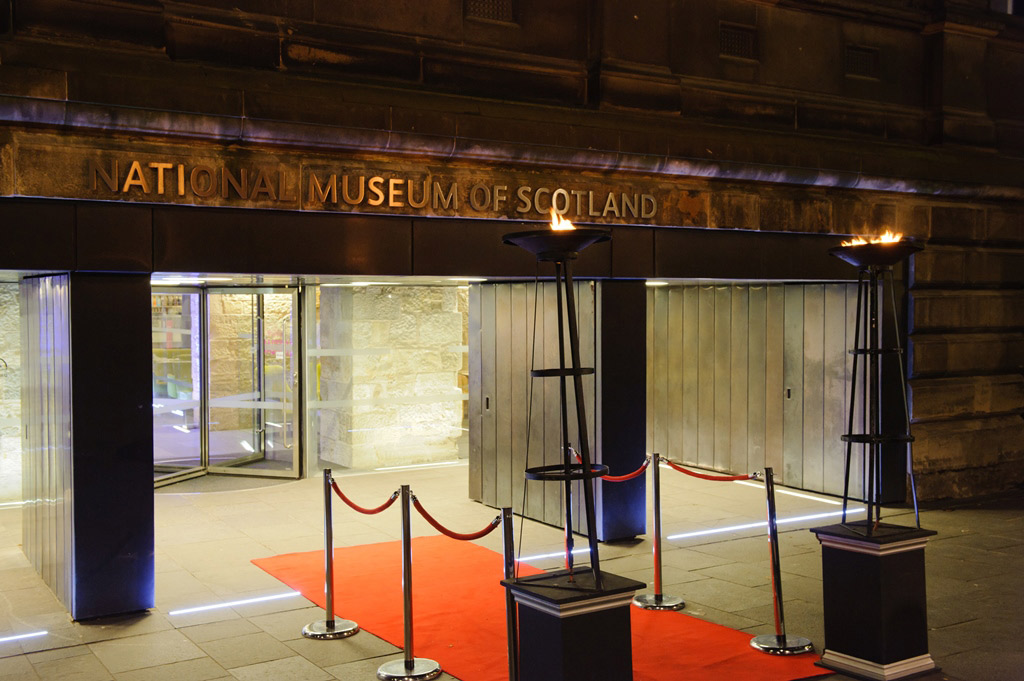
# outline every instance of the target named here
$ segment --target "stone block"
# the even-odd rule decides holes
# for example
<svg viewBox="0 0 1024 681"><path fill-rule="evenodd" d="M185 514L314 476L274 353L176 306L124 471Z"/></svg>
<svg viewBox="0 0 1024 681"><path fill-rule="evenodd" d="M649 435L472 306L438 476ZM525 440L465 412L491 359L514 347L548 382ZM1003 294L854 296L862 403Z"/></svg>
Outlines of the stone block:
<svg viewBox="0 0 1024 681"><path fill-rule="evenodd" d="M947 247L930 247L914 255L910 260L911 286L926 285L958 285L963 283L965 279L965 266L966 250Z"/></svg>
<svg viewBox="0 0 1024 681"><path fill-rule="evenodd" d="M867 201L843 198L834 200L834 229L843 234L866 235L876 235L881 234L888 230L894 230L897 223L897 205L893 203L872 203Z"/></svg>
<svg viewBox="0 0 1024 681"><path fill-rule="evenodd" d="M68 97L67 74L63 71L7 65L1 65L0 70L0 94L11 95L22 97L62 100Z"/></svg>
<svg viewBox="0 0 1024 681"><path fill-rule="evenodd" d="M164 34L168 56L176 60L194 60L276 70L280 64L280 49L278 36L274 33L256 30L247 26L228 27L194 23L175 19L166 21Z"/></svg>
<svg viewBox="0 0 1024 681"><path fill-rule="evenodd" d="M1016 414L934 422L918 424L913 428L915 469L924 472L977 468L1015 461L1021 466L1021 477L1024 478L1024 421Z"/></svg>
<svg viewBox="0 0 1024 681"><path fill-rule="evenodd" d="M766 231L791 231L798 225L803 229L803 224L795 219L796 208L793 200L781 197L764 196L758 201L759 229Z"/></svg>
<svg viewBox="0 0 1024 681"><path fill-rule="evenodd" d="M832 203L826 199L804 198L797 198L795 202L795 225L799 226L799 231L808 232L828 233L833 231L833 210Z"/></svg>
<svg viewBox="0 0 1024 681"><path fill-rule="evenodd" d="M957 206L936 206L931 208L931 228L930 237L935 240L950 241L976 241L983 238L985 212L980 209Z"/></svg>
<svg viewBox="0 0 1024 681"><path fill-rule="evenodd" d="M387 347L390 341L389 323L385 321L354 321L352 327L352 346L359 349L380 348Z"/></svg>
<svg viewBox="0 0 1024 681"><path fill-rule="evenodd" d="M353 317L358 320L394 320L400 318L402 314L402 306L400 297L395 296L395 287L385 286L369 286L357 288L357 292L353 297Z"/></svg>
<svg viewBox="0 0 1024 681"><path fill-rule="evenodd" d="M916 377L956 374L1007 373L1019 370L1024 364L1024 337L1015 333L966 333L962 334L913 334L910 339L911 376Z"/></svg>
<svg viewBox="0 0 1024 681"><path fill-rule="evenodd" d="M1018 210L990 208L987 212L987 222L985 232L985 238L991 241L1024 243L1024 211Z"/></svg>
<svg viewBox="0 0 1024 681"><path fill-rule="evenodd" d="M969 329L988 329L997 330L1024 326L1024 293L1016 290L978 291L919 290L911 292L911 330L915 332L928 330Z"/></svg>
<svg viewBox="0 0 1024 681"><path fill-rule="evenodd" d="M717 192L710 195L710 226L720 228L747 229L758 229L759 223L758 198L754 195L742 194L732 194L724 192Z"/></svg>
<svg viewBox="0 0 1024 681"><path fill-rule="evenodd" d="M1024 481L1021 463L1016 461L1002 463L956 470L938 470L921 473L916 476L916 482L919 500L926 501L944 499L962 499L1000 493L1015 489Z"/></svg>
<svg viewBox="0 0 1024 681"><path fill-rule="evenodd" d="M1015 286L1024 285L1024 250L998 249L970 249L965 252L965 282L974 285L1011 285Z"/></svg>
<svg viewBox="0 0 1024 681"><path fill-rule="evenodd" d="M964 417L972 415L1004 414L1018 410L1024 402L1024 376L1017 373L991 376L975 376L923 379L917 379L910 382L910 395L912 415L915 422Z"/></svg>
<svg viewBox="0 0 1024 681"><path fill-rule="evenodd" d="M463 324L462 317L458 312L451 313L441 313L425 315L421 318L420 331L420 340L422 344L440 348L445 348L454 345L460 345L462 341L462 328Z"/></svg>

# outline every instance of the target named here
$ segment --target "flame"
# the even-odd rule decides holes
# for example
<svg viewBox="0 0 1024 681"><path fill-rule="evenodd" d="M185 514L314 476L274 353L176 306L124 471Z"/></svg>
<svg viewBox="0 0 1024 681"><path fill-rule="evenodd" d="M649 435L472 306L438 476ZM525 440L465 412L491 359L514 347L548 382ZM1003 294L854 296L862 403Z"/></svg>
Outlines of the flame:
<svg viewBox="0 0 1024 681"><path fill-rule="evenodd" d="M903 237L902 233L894 233L888 230L883 235L875 237L868 237L867 241L864 237L856 237L848 241L843 241L840 246L857 246L869 244L890 243L895 243L901 241Z"/></svg>
<svg viewBox="0 0 1024 681"><path fill-rule="evenodd" d="M563 219L560 214L559 215L553 207L550 209L551 219L550 226L552 230L557 231L575 230L576 228L571 221Z"/></svg>

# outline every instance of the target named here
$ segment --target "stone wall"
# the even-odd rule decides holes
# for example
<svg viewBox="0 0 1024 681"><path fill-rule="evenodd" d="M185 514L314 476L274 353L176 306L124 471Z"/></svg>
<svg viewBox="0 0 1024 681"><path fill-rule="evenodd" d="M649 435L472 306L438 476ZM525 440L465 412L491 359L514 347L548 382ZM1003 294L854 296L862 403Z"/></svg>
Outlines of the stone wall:
<svg viewBox="0 0 1024 681"><path fill-rule="evenodd" d="M368 286L364 287L324 287L320 289L319 420L319 458L348 467L367 468L458 459L464 438L465 337L468 315L467 290L455 287L395 286Z"/></svg>
<svg viewBox="0 0 1024 681"><path fill-rule="evenodd" d="M1001 207L935 206L930 209L930 239L924 251L913 258L910 295L910 366L915 465L920 498L927 499L970 496L1001 491L1024 484L1024 284L1024 212Z"/></svg>
<svg viewBox="0 0 1024 681"><path fill-rule="evenodd" d="M22 500L21 480L21 459L20 392L21 388L20 373L20 309L17 284L0 284L0 357L3 361L0 365L0 503Z"/></svg>

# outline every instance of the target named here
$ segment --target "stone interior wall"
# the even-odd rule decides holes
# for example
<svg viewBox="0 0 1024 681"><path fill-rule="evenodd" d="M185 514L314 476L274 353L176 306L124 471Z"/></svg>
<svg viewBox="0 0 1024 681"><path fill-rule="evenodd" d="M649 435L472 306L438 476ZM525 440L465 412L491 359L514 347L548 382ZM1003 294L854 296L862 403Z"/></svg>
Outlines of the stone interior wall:
<svg viewBox="0 0 1024 681"><path fill-rule="evenodd" d="M0 503L22 500L21 478L20 365L20 309L17 284L0 284L0 356L3 360L0 364Z"/></svg>
<svg viewBox="0 0 1024 681"><path fill-rule="evenodd" d="M468 290L452 286L371 286L363 287L324 287L320 289L319 324L320 361L319 372L319 398L325 404L319 410L319 419L312 419L318 429L319 458L348 467L367 468L452 460L466 455L466 418L464 392L467 381Z"/></svg>

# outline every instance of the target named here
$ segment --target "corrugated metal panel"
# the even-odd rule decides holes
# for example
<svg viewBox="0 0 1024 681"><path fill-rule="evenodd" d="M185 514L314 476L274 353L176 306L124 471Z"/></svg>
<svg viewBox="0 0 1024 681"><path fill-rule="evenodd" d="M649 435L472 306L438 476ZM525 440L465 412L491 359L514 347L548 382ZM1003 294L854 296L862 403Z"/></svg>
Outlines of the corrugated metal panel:
<svg viewBox="0 0 1024 681"><path fill-rule="evenodd" d="M739 285L687 285L652 288L648 296L649 374L648 432L650 449L697 466L742 474L772 466L785 484L835 494L842 494L845 446L839 438L847 430L847 403L851 373L852 322L849 318L855 305L855 284L747 284Z"/></svg>
<svg viewBox="0 0 1024 681"><path fill-rule="evenodd" d="M73 611L73 514L70 493L72 483L71 398L69 304L69 279L67 275L24 279L21 284L23 371L22 381L23 457L23 549L35 568L65 607Z"/></svg>
<svg viewBox="0 0 1024 681"><path fill-rule="evenodd" d="M522 471L528 466L560 464L561 429L560 388L558 379L532 379L530 368L558 368L557 289L552 281L536 284L477 284L471 288L470 325L480 343L470 342L471 376L475 369L479 378L470 382L471 417L480 411L480 437L470 437L471 491L475 474L479 466L480 500L492 506L512 506L518 512L525 502L525 515L553 525L563 524L562 484L525 481ZM574 282L581 365L595 368L597 356L597 329L596 290L594 282ZM592 456L598 461L596 388L597 374L583 378L589 444ZM578 448L573 381L568 380L566 390L569 439ZM586 531L582 493L574 489L573 526L580 531ZM563 333L568 346L568 325L563 323ZM564 363L572 365L567 351Z"/></svg>

